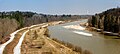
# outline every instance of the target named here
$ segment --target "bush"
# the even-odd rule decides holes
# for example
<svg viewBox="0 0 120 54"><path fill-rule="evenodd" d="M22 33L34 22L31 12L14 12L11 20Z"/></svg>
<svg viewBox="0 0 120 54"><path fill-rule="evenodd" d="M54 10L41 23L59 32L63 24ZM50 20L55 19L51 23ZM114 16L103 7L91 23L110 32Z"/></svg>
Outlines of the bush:
<svg viewBox="0 0 120 54"><path fill-rule="evenodd" d="M3 39L4 37L9 35L9 34L13 32L19 27L18 23L15 19L3 18L5 19L0 19L0 35L1 33L0 37L0 41L2 37Z"/></svg>
<svg viewBox="0 0 120 54"><path fill-rule="evenodd" d="M86 50L85 51L84 49L83 54L92 54L90 51Z"/></svg>

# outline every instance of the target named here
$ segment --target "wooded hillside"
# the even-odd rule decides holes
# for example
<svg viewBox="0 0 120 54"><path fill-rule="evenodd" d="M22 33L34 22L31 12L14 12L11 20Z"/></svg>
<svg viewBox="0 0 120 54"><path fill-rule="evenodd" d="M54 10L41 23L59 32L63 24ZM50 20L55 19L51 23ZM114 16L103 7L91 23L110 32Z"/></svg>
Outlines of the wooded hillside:
<svg viewBox="0 0 120 54"><path fill-rule="evenodd" d="M101 30L106 31L117 33L120 33L120 8L113 8L111 9L110 9L101 13L97 14L93 16L92 15L92 19L91 17L88 22L89 24L89 26L95 27L99 29L103 29Z"/></svg>

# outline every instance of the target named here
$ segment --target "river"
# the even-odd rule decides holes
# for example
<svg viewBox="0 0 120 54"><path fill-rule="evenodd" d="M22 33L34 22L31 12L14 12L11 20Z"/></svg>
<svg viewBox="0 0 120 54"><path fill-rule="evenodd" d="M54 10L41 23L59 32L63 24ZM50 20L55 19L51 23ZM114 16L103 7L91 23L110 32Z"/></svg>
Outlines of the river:
<svg viewBox="0 0 120 54"><path fill-rule="evenodd" d="M67 23L53 26L49 26L48 28L50 33L51 38L58 38L56 39L71 43L78 46L82 47L82 49L86 49L90 51L94 54L120 54L120 39L112 39L117 37L107 36L103 35L98 33L99 32L92 32L84 30L69 28L70 29L64 27L67 26L74 25L78 25L78 24L87 22L87 19L85 19L83 20L72 22Z"/></svg>

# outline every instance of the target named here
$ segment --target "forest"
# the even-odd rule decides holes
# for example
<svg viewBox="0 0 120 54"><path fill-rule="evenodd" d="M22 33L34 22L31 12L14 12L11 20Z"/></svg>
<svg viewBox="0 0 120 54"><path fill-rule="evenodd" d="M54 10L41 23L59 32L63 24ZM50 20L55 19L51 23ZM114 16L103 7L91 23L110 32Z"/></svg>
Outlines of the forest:
<svg viewBox="0 0 120 54"><path fill-rule="evenodd" d="M96 14L90 18L89 17L89 21L88 19L89 26L94 27L99 29L103 29L101 30L115 33L120 33L120 8L114 8L110 9L101 13L97 14Z"/></svg>

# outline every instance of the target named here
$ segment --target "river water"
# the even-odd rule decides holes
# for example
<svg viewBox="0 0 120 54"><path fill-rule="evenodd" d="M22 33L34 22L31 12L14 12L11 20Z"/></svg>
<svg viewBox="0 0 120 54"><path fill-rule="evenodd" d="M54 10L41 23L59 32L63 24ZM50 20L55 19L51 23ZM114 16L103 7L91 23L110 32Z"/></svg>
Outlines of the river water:
<svg viewBox="0 0 120 54"><path fill-rule="evenodd" d="M81 48L85 50L86 49L90 51L94 54L120 54L120 39L114 39L112 38L117 38L112 36L107 36L100 34L96 32L91 32L84 30L69 28L70 29L64 27L67 26L74 25L78 25L78 24L87 22L87 19L82 20L73 22L71 22L67 23L53 26L49 26L48 28L51 36L51 38L58 38L56 39L71 43L78 46L83 47ZM87 34L89 35L84 35Z"/></svg>

